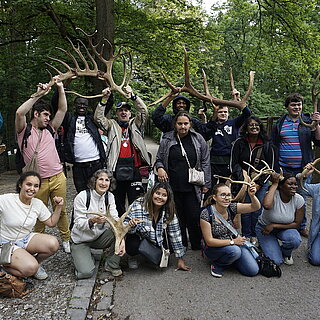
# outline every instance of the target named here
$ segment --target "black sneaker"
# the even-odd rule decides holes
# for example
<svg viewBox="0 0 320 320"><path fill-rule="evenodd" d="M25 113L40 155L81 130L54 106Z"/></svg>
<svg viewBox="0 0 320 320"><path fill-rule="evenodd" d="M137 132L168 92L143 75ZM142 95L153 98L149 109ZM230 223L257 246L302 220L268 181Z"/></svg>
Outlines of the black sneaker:
<svg viewBox="0 0 320 320"><path fill-rule="evenodd" d="M220 267L218 267L212 264L210 268L211 274L211 275L215 277L220 278L223 276L223 269Z"/></svg>

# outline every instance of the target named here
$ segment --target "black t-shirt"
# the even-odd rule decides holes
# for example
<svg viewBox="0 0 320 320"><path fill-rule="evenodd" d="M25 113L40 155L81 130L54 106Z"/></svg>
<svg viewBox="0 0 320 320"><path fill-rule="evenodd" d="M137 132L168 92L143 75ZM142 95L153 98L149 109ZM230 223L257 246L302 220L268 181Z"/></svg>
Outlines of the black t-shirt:
<svg viewBox="0 0 320 320"><path fill-rule="evenodd" d="M188 182L188 171L189 167L185 157L182 155L181 146L178 140L178 144L174 145L170 148L169 154L168 165L169 172L168 173L171 187L174 191L181 192L189 192L193 190L194 186ZM196 162L197 158L196 151L192 141L190 133L188 133L185 137L181 138L182 144L187 154L188 159L191 167L195 167Z"/></svg>

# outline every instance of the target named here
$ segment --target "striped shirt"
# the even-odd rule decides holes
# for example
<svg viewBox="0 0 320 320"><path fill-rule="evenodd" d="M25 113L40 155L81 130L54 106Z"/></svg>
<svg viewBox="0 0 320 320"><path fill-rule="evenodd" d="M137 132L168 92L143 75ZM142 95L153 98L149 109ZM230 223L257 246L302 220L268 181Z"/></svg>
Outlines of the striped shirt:
<svg viewBox="0 0 320 320"><path fill-rule="evenodd" d="M129 233L136 233L142 238L148 238L150 241L159 246L162 246L163 242L163 226L166 221L166 218L163 211L161 211L161 215L155 226L153 224L149 217L149 213L145 209L143 205L143 198L139 198L133 202L130 206L131 210L127 217L125 218L124 222L127 223L133 218L138 218L144 222L138 224L134 227L129 230ZM173 220L168 223L167 229L168 239L171 244L175 254L176 258L181 258L185 253L185 249L182 243L181 233L178 220L175 214Z"/></svg>
<svg viewBox="0 0 320 320"><path fill-rule="evenodd" d="M296 168L300 168L302 165L302 155L300 143L299 138L298 131L300 120L294 121L288 117L288 114L285 119L281 128L280 135L279 158L279 162L280 166Z"/></svg>

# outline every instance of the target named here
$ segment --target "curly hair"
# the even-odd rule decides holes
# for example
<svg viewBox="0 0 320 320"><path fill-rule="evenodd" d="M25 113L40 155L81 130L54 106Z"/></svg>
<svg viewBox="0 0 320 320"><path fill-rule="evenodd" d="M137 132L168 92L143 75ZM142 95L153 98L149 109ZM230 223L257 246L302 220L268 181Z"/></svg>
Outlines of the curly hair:
<svg viewBox="0 0 320 320"><path fill-rule="evenodd" d="M100 175L104 173L109 177L110 181L110 186L108 191L112 191L115 190L116 184L115 178L113 177L112 172L106 169L100 169L96 171L89 180L87 185L89 189L94 190L96 186L96 182Z"/></svg>
<svg viewBox="0 0 320 320"><path fill-rule="evenodd" d="M248 129L249 123L253 120L259 124L260 130L259 134L263 141L268 140L268 139L265 128L260 118L259 118L255 116L251 116L247 118L240 129L240 136L245 137L249 136L248 135Z"/></svg>

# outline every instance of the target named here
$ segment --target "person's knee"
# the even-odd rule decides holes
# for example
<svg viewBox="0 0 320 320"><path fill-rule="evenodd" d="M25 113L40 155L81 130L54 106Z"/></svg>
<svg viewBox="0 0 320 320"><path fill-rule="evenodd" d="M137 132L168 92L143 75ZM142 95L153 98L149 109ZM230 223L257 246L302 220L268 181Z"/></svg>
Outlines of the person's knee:
<svg viewBox="0 0 320 320"><path fill-rule="evenodd" d="M58 251L60 246L58 241L58 239L52 236L48 239L47 244L47 249L49 254L52 255Z"/></svg>
<svg viewBox="0 0 320 320"><path fill-rule="evenodd" d="M79 270L75 270L75 275L77 279L87 279L92 277L94 273L95 269L88 270L84 269L80 271Z"/></svg>
<svg viewBox="0 0 320 320"><path fill-rule="evenodd" d="M319 254L315 254L311 252L309 255L309 263L315 266L319 266L320 264L320 256Z"/></svg>
<svg viewBox="0 0 320 320"><path fill-rule="evenodd" d="M302 241L301 237L297 234L290 234L292 235L288 236L286 240L285 240L287 244L291 246L291 247L295 249L299 247Z"/></svg>
<svg viewBox="0 0 320 320"><path fill-rule="evenodd" d="M35 274L37 271L39 267L39 265L37 261L35 259L33 260L26 259L21 267L22 268L18 268L19 272L20 272L22 277L29 277Z"/></svg>
<svg viewBox="0 0 320 320"><path fill-rule="evenodd" d="M244 270L241 273L246 276L251 277L256 276L259 272L259 267L257 263L256 263L254 264L253 264L249 266Z"/></svg>
<svg viewBox="0 0 320 320"><path fill-rule="evenodd" d="M228 246L225 253L229 260L233 262L237 260L241 257L241 250L239 246L235 245L231 246Z"/></svg>

